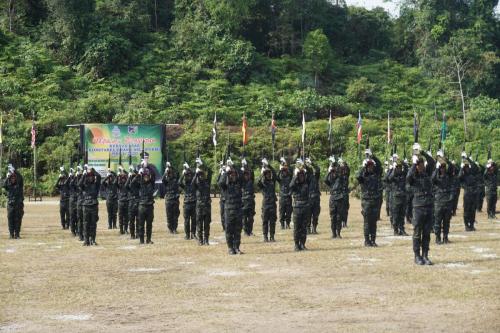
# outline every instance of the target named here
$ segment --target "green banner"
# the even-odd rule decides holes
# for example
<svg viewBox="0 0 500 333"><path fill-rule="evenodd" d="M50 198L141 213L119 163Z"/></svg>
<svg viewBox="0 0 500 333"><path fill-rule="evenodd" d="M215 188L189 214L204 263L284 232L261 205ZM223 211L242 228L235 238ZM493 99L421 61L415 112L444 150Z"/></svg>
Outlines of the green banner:
<svg viewBox="0 0 500 333"><path fill-rule="evenodd" d="M149 165L155 172L157 182L161 182L160 170L162 170L162 163L163 159L162 146L163 138L162 125L128 125L106 124L84 124L84 134L83 143L87 150L88 156L88 164L93 167L103 176L107 173L108 159L111 160L110 167L112 171L117 171L121 152L122 166L128 171L130 157L134 168L140 163L143 146L145 151L149 154Z"/></svg>

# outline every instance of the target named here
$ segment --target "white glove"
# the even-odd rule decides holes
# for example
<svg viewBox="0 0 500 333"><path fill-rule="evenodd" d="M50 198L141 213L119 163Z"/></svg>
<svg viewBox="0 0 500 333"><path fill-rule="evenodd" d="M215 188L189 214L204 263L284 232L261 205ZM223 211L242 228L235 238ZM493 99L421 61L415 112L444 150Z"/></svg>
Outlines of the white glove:
<svg viewBox="0 0 500 333"><path fill-rule="evenodd" d="M295 176L301 171L297 168L295 168L294 170L294 174Z"/></svg>
<svg viewBox="0 0 500 333"><path fill-rule="evenodd" d="M442 150L438 150L437 155L439 157L443 158L444 156L444 154Z"/></svg>
<svg viewBox="0 0 500 333"><path fill-rule="evenodd" d="M413 155L412 158L412 162L413 164L417 164L418 162L418 157L415 155Z"/></svg>
<svg viewBox="0 0 500 333"><path fill-rule="evenodd" d="M420 151L421 149L421 147L419 143L414 143L412 147L413 150Z"/></svg>
<svg viewBox="0 0 500 333"><path fill-rule="evenodd" d="M284 157L281 157L280 159L280 163L286 164L286 161Z"/></svg>
<svg viewBox="0 0 500 333"><path fill-rule="evenodd" d="M408 160L406 157L403 162L406 164L408 164Z"/></svg>
<svg viewBox="0 0 500 333"><path fill-rule="evenodd" d="M344 164L344 160L341 158L339 158L338 161L339 164L343 165Z"/></svg>
<svg viewBox="0 0 500 333"><path fill-rule="evenodd" d="M204 165L203 164L203 163L200 157L197 157L195 161L198 166Z"/></svg>
<svg viewBox="0 0 500 333"><path fill-rule="evenodd" d="M242 166L246 166L247 164L247 162L245 158L243 158L241 162Z"/></svg>
<svg viewBox="0 0 500 333"><path fill-rule="evenodd" d="M269 164L267 159L265 158L262 159L262 163L264 166L268 166Z"/></svg>
<svg viewBox="0 0 500 333"><path fill-rule="evenodd" d="M138 173L140 174L138 175L142 175L144 173L144 169L142 168L140 168Z"/></svg>
<svg viewBox="0 0 500 333"><path fill-rule="evenodd" d="M489 169L492 165L493 164L490 163L486 164L486 168Z"/></svg>
<svg viewBox="0 0 500 333"><path fill-rule="evenodd" d="M368 159L364 159L362 163L362 166L365 167L366 167L367 163L368 163Z"/></svg>
<svg viewBox="0 0 500 333"><path fill-rule="evenodd" d="M227 163L227 166L232 166L233 164L233 163L230 157L227 159L226 165Z"/></svg>
<svg viewBox="0 0 500 333"><path fill-rule="evenodd" d="M265 174L264 173L267 169L264 167L262 167L261 170L261 174Z"/></svg>
<svg viewBox="0 0 500 333"><path fill-rule="evenodd" d="M333 155L329 157L329 162L332 164L336 162L335 158Z"/></svg>
<svg viewBox="0 0 500 333"><path fill-rule="evenodd" d="M13 174L10 172L11 171L7 172L6 177L7 178L8 178Z"/></svg>
<svg viewBox="0 0 500 333"><path fill-rule="evenodd" d="M200 173L202 171L198 166L195 171L196 173Z"/></svg>
<svg viewBox="0 0 500 333"><path fill-rule="evenodd" d="M465 151L461 153L461 157L465 159L467 158L467 155Z"/></svg>
<svg viewBox="0 0 500 333"><path fill-rule="evenodd" d="M107 177L111 175L112 174L108 171L106 175Z"/></svg>
<svg viewBox="0 0 500 333"><path fill-rule="evenodd" d="M333 171L334 169L332 165L330 165L328 169L328 171L329 173Z"/></svg>
<svg viewBox="0 0 500 333"><path fill-rule="evenodd" d="M164 174L168 174L167 173L169 170L170 169L168 165L165 169Z"/></svg>
<svg viewBox="0 0 500 333"><path fill-rule="evenodd" d="M87 170L86 168L83 172L83 175L86 175L87 174Z"/></svg>
<svg viewBox="0 0 500 333"><path fill-rule="evenodd" d="M308 156L305 160L305 163L310 165L311 163L312 165L312 162L310 158Z"/></svg>
<svg viewBox="0 0 500 333"><path fill-rule="evenodd" d="M436 169L439 169L441 167L441 163L438 161L436 161Z"/></svg>
<svg viewBox="0 0 500 333"><path fill-rule="evenodd" d="M463 163L461 163L461 168L464 168L465 164Z"/></svg>
<svg viewBox="0 0 500 333"><path fill-rule="evenodd" d="M169 162L167 162L166 165L167 168L170 168L171 167L171 163Z"/></svg>
<svg viewBox="0 0 500 333"><path fill-rule="evenodd" d="M394 169L394 163L391 163L389 166L390 171L391 170Z"/></svg>
<svg viewBox="0 0 500 333"><path fill-rule="evenodd" d="M228 172L231 171L231 167L228 165L227 165L224 170L226 171L224 172Z"/></svg>
<svg viewBox="0 0 500 333"><path fill-rule="evenodd" d="M281 164L280 165L279 170L281 170L285 169L285 166Z"/></svg>
<svg viewBox="0 0 500 333"><path fill-rule="evenodd" d="M60 170L62 172L65 170L63 165L62 167L61 165Z"/></svg>

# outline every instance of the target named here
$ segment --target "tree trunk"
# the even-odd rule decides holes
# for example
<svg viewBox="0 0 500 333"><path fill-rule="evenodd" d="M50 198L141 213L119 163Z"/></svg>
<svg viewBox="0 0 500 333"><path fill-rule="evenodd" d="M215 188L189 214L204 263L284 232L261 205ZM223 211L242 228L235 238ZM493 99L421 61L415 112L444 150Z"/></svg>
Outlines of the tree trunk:
<svg viewBox="0 0 500 333"><path fill-rule="evenodd" d="M9 0L9 6L8 10L9 20L9 32L13 32L13 26L12 28L13 23L14 9L14 0Z"/></svg>

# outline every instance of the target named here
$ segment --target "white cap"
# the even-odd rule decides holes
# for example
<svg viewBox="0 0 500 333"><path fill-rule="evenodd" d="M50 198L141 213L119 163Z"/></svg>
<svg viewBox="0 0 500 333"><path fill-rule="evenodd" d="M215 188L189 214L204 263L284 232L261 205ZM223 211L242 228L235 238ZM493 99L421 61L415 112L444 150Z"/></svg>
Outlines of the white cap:
<svg viewBox="0 0 500 333"><path fill-rule="evenodd" d="M365 155L370 155L371 157L372 153L372 152L370 148L367 148L365 151Z"/></svg>
<svg viewBox="0 0 500 333"><path fill-rule="evenodd" d="M420 152L421 148L421 147L419 143L414 143L412 147L413 150L419 150Z"/></svg>
<svg viewBox="0 0 500 333"><path fill-rule="evenodd" d="M444 156L444 154L442 150L440 149L439 151L438 149L437 156L443 158Z"/></svg>

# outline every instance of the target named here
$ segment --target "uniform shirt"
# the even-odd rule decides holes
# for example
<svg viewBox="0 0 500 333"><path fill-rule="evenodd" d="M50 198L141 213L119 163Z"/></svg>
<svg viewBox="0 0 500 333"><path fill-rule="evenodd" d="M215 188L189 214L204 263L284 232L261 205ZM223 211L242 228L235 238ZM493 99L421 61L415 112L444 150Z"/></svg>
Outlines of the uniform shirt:
<svg viewBox="0 0 500 333"><path fill-rule="evenodd" d="M219 180L219 184L220 188L224 191L225 199L225 209L241 209L242 205L242 188L241 177L235 169L236 177L235 181L231 181L227 173L223 172Z"/></svg>
<svg viewBox="0 0 500 333"><path fill-rule="evenodd" d="M181 188L183 189L184 193L184 204L193 203L197 202L196 201L196 190L193 184L192 183L192 178L187 181L184 173L183 173L180 178L178 183ZM191 173L194 177L194 173L191 172Z"/></svg>
<svg viewBox="0 0 500 333"><path fill-rule="evenodd" d="M17 171L14 171L16 175L16 182L12 184L11 178L7 178L4 183L3 187L7 192L7 197L8 203L9 205L13 205L21 203L24 201L23 184L24 184L23 179L23 178L20 173L16 170Z"/></svg>
<svg viewBox="0 0 500 333"><path fill-rule="evenodd" d="M348 196L349 192L348 191L348 176L342 175L339 167L335 165L334 170L329 172L325 178L324 182L329 188L330 192L330 196L332 200L339 200L344 198Z"/></svg>
<svg viewBox="0 0 500 333"><path fill-rule="evenodd" d="M377 157L373 156L373 160L375 161L375 165L372 172L367 171L366 167L361 168L358 172L357 177L356 177L361 187L361 196L362 200L367 200L371 201L380 199L381 195L382 182L381 181L382 169L380 159L379 161Z"/></svg>
<svg viewBox="0 0 500 333"><path fill-rule="evenodd" d="M477 185L477 176L478 170L477 166L473 162L469 160L471 166L467 169L461 167L459 175L458 177L460 181L461 186L464 190L464 195L473 195L476 193Z"/></svg>
<svg viewBox="0 0 500 333"><path fill-rule="evenodd" d="M486 193L496 194L497 190L498 182L498 168L495 166L492 173L489 173L487 169L485 171L484 176L484 180L486 188Z"/></svg>
<svg viewBox="0 0 500 333"><path fill-rule="evenodd" d="M250 175L250 176L249 180L245 180L243 176L242 178L242 200L245 202L253 202L255 197L254 184L254 174L253 170L249 169L245 169L242 173L247 173L247 171Z"/></svg>
<svg viewBox="0 0 500 333"><path fill-rule="evenodd" d="M156 190L155 187L155 182L154 173L149 173L152 177L146 181L144 175L136 175L132 181L132 185L135 184L139 184L139 205L154 205L154 194Z"/></svg>
<svg viewBox="0 0 500 333"><path fill-rule="evenodd" d="M279 181L280 193L280 197L289 197L291 194L290 187L290 183L292 179L292 174L289 170L287 171L283 170L279 170L277 177L278 183Z"/></svg>
<svg viewBox="0 0 500 333"><path fill-rule="evenodd" d="M112 173L109 175L103 180L102 185L106 192L106 200L112 202L112 201L116 201L118 198L118 187L116 183L116 174Z"/></svg>
<svg viewBox="0 0 500 333"><path fill-rule="evenodd" d="M79 191L77 183L75 183L75 180L78 178L74 175L72 175L67 178L66 182L69 188L69 192L70 200L77 200L79 195Z"/></svg>
<svg viewBox="0 0 500 333"><path fill-rule="evenodd" d="M79 185L82 191L83 199L82 205L87 206L98 205L98 197L101 184L101 177L99 173L95 172L92 177L90 174L83 175L80 180Z"/></svg>
<svg viewBox="0 0 500 333"><path fill-rule="evenodd" d="M310 199L312 199L319 198L321 194L320 187L320 167L315 164L312 164L311 168L306 166L307 171L309 174L309 195Z"/></svg>
<svg viewBox="0 0 500 333"><path fill-rule="evenodd" d="M122 202L128 201L128 190L126 186L127 181L128 177L124 174L122 174L117 176L115 181L118 191L118 199L121 203Z"/></svg>
<svg viewBox="0 0 500 333"><path fill-rule="evenodd" d="M407 178L407 183L411 186L413 195L413 202L412 200L413 207L423 207L427 206L432 205L433 200L432 183L431 177L435 166L435 162L433 158L424 152L423 155L427 160L427 164L422 173L417 172L416 168L416 164L413 164L408 173Z"/></svg>
<svg viewBox="0 0 500 333"><path fill-rule="evenodd" d="M406 197L406 191L407 193L406 184L406 179L408 171L407 165L403 165L400 171L396 168L391 169L389 173L388 180L391 185L391 192L394 197Z"/></svg>
<svg viewBox="0 0 500 333"><path fill-rule="evenodd" d="M309 206L309 188L310 188L309 184L310 180L306 173L304 181L305 182L299 183L297 175L294 175L290 183L290 189L293 199L293 208L305 208Z"/></svg>
<svg viewBox="0 0 500 333"><path fill-rule="evenodd" d="M60 201L68 201L70 196L70 192L68 180L68 177L64 176L65 177L59 177L59 178L56 184L56 188L57 190L60 194Z"/></svg>
<svg viewBox="0 0 500 333"><path fill-rule="evenodd" d="M139 182L133 182L133 181L137 175L137 174L130 173L128 177L125 186L127 188L129 201L135 201L139 198L140 186Z"/></svg>
<svg viewBox="0 0 500 333"><path fill-rule="evenodd" d="M453 199L454 195L454 189L453 185L454 181L452 174L453 170L451 166L446 169L445 174L441 174L440 169L436 169L433 173L432 177L432 181L434 188L433 188L435 203L440 204L446 204L450 203Z"/></svg>
<svg viewBox="0 0 500 333"><path fill-rule="evenodd" d="M258 186L261 190L263 195L263 206L275 206L276 204L277 198L275 189L276 185L276 174L273 168L269 166L271 174L272 175L270 180L267 180L264 176L264 174L261 174L258 181Z"/></svg>
<svg viewBox="0 0 500 333"><path fill-rule="evenodd" d="M210 207L211 199L211 185L212 171L208 170L206 179L201 179L197 173L191 182L196 192L196 201L197 207Z"/></svg>
<svg viewBox="0 0 500 333"><path fill-rule="evenodd" d="M162 176L162 181L165 187L165 200L175 200L179 198L179 188L178 177L177 173L173 168L170 176L166 173Z"/></svg>

